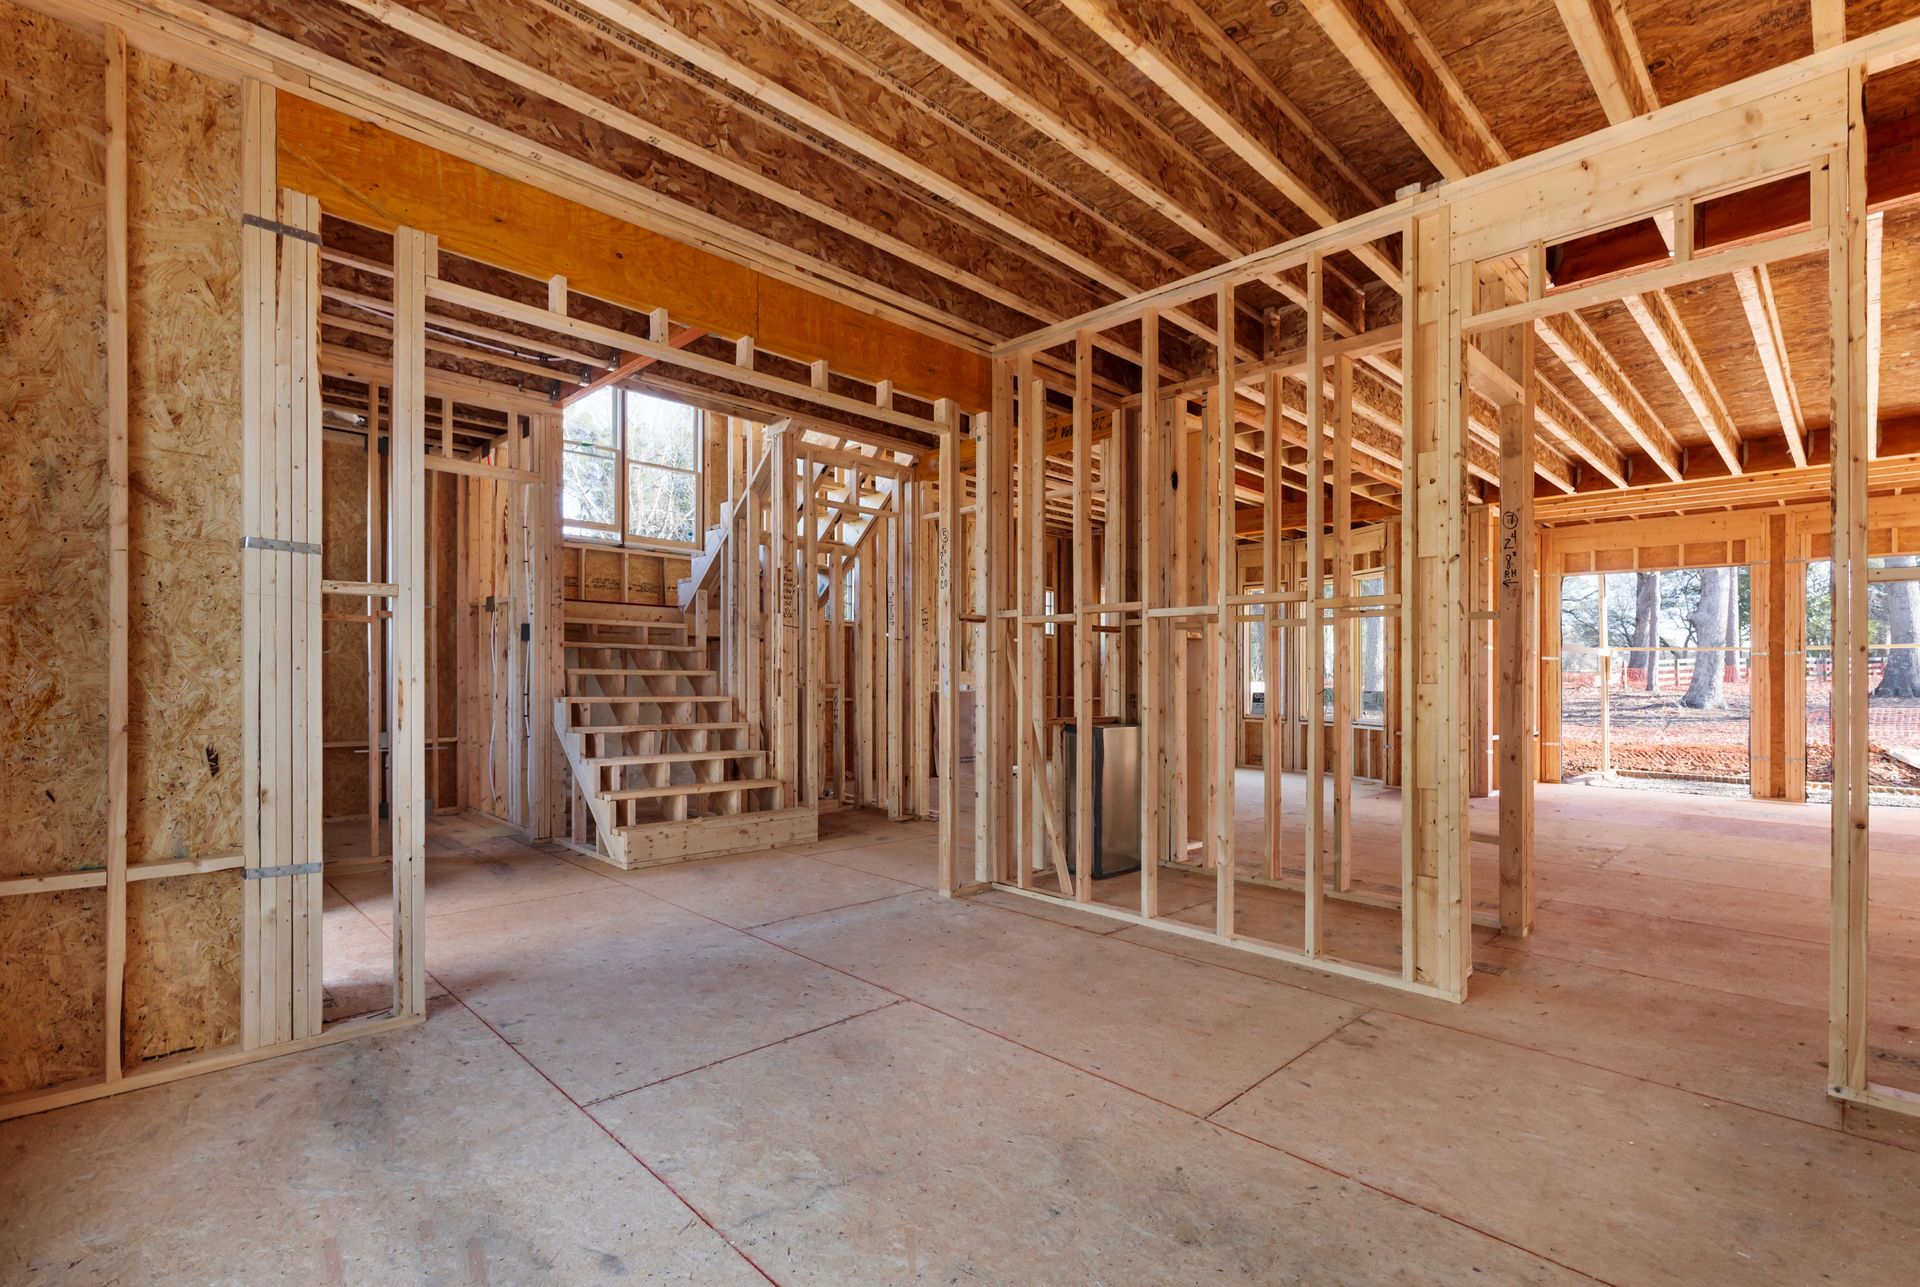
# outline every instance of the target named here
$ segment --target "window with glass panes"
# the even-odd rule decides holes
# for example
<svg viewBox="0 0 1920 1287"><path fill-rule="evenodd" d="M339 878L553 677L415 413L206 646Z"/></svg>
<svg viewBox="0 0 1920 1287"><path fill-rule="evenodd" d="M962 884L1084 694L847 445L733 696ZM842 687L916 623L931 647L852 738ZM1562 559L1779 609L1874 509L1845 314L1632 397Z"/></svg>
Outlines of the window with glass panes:
<svg viewBox="0 0 1920 1287"><path fill-rule="evenodd" d="M567 537L640 545L694 545L700 529L700 457L703 414L694 408L634 391L607 388L595 392L567 406L564 418L564 515Z"/></svg>

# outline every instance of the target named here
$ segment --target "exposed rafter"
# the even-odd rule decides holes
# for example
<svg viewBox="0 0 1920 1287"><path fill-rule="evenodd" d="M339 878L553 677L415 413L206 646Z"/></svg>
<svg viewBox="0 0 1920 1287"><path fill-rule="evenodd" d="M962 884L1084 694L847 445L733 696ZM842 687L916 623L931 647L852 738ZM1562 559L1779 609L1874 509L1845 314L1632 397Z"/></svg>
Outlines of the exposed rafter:
<svg viewBox="0 0 1920 1287"><path fill-rule="evenodd" d="M926 0L847 0L857 9L969 86L1069 150L1076 157L1148 203L1158 213L1227 258L1286 239L1292 232L1207 168L1097 70L1011 5L994 0L971 0L965 4L934 5Z"/></svg>
<svg viewBox="0 0 1920 1287"><path fill-rule="evenodd" d="M1402 0L1306 0L1304 5L1444 178L1459 179L1505 162L1510 158Z"/></svg>
<svg viewBox="0 0 1920 1287"><path fill-rule="evenodd" d="M1622 0L1558 0L1559 11L1611 124L1658 109L1659 102ZM1676 385L1702 429L1732 474L1741 474L1740 438L1717 388L1669 297L1663 290L1628 297L1626 306ZM1672 215L1655 221L1672 251L1676 234ZM1691 227L1677 235L1691 238Z"/></svg>
<svg viewBox="0 0 1920 1287"><path fill-rule="evenodd" d="M934 11L928 0L848 0L855 7L928 58L1093 169L1151 206L1157 212L1228 260L1280 242L1303 230L1286 226L1212 170L1090 64L1006 0L976 0ZM1344 290L1329 292L1329 319L1344 335L1358 331L1362 323L1357 293L1347 283ZM1294 270L1271 283L1295 304L1307 305L1304 274Z"/></svg>
<svg viewBox="0 0 1920 1287"><path fill-rule="evenodd" d="M1807 464L1805 419L1793 380L1784 337L1767 267L1763 265L1736 273L1734 279L1765 375L1772 400L1794 463L1799 467Z"/></svg>
<svg viewBox="0 0 1920 1287"><path fill-rule="evenodd" d="M1664 291L1628 295L1623 303L1648 340L1703 431L1733 475L1742 473L1738 432L1715 385L1708 374L1698 352Z"/></svg>
<svg viewBox="0 0 1920 1287"><path fill-rule="evenodd" d="M1814 50L1824 50L1845 42L1846 0L1811 0L1810 9Z"/></svg>
<svg viewBox="0 0 1920 1287"><path fill-rule="evenodd" d="M1659 104L1623 0L1556 0L1560 15L1594 90L1610 122L1617 122L1654 111Z"/></svg>
<svg viewBox="0 0 1920 1287"><path fill-rule="evenodd" d="M1577 313L1568 312L1536 322L1535 332L1593 395L1640 448L1676 483L1682 479L1678 447L1669 431Z"/></svg>
<svg viewBox="0 0 1920 1287"><path fill-rule="evenodd" d="M459 31L394 0L342 0L393 29L722 178L859 239L888 254L939 273L985 297L1033 316L1059 321L1104 299L1068 282L1011 236L985 236L922 204L902 190L876 191L868 175L744 110L702 82L670 71L671 63L628 57L613 66L598 52L606 48L599 37L576 43L571 78L525 60L534 56L519 7L496 0L469 13L455 9L447 15L468 25ZM522 57L506 51L518 44L528 51Z"/></svg>
<svg viewBox="0 0 1920 1287"><path fill-rule="evenodd" d="M1242 50L1192 0L1172 0L1153 6L1126 5L1113 0L1063 0L1063 4L1169 97L1317 224L1326 226L1378 207L1383 200ZM1396 284L1400 269L1389 257L1369 248L1358 256L1385 281Z"/></svg>
<svg viewBox="0 0 1920 1287"><path fill-rule="evenodd" d="M1016 238L1119 294L1188 270L1187 265L1135 239L993 151L944 118L928 113L878 78L870 77L799 20L765 13L742 0L710 0L697 13L674 0L540 0L546 7L584 26L642 40L921 187L995 229Z"/></svg>

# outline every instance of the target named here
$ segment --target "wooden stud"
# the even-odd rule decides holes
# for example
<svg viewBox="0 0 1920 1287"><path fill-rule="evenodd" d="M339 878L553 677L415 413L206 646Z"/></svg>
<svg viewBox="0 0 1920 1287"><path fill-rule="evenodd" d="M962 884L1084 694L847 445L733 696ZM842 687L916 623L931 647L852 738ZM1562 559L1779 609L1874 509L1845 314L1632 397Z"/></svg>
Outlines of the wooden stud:
<svg viewBox="0 0 1920 1287"><path fill-rule="evenodd" d="M1092 421L1092 334L1082 332L1075 344L1071 518L1072 587L1073 723L1075 737L1072 840L1075 882L1072 895L1077 902L1092 902L1095 828L1094 809L1094 633L1102 618L1088 609L1090 602L1100 599L1095 587L1091 511Z"/></svg>
<svg viewBox="0 0 1920 1287"><path fill-rule="evenodd" d="M104 1077L109 1083L119 1081L125 1072L122 1042L127 939L129 645L129 352L127 39L121 27L105 27L106 205L106 291L108 556L108 659L106 833L106 903L104 1027Z"/></svg>
<svg viewBox="0 0 1920 1287"><path fill-rule="evenodd" d="M1322 692L1325 663L1325 571L1323 545L1326 444L1325 440L1322 347L1323 328L1319 309L1321 270L1317 258L1309 261L1309 296L1305 390L1307 405L1307 462L1304 556L1303 692L1306 718L1303 872L1303 952L1310 958L1321 954L1325 835L1325 716Z"/></svg>
<svg viewBox="0 0 1920 1287"><path fill-rule="evenodd" d="M1538 616L1532 456L1536 437L1529 430L1533 417L1535 333L1522 326L1500 351L1508 372L1521 386L1522 401L1501 408L1501 484L1496 576L1498 745L1497 780L1499 803L1499 904L1502 932L1518 938L1530 933L1534 903L1534 722L1539 671L1535 638ZM1558 614L1557 598L1546 609Z"/></svg>
<svg viewBox="0 0 1920 1287"><path fill-rule="evenodd" d="M1828 1083L1834 1094L1861 1094L1868 1086L1867 984L1869 887L1869 812L1870 766L1867 717L1869 675L1867 501L1870 409L1868 403L1866 131L1863 116L1863 75L1855 67L1847 73L1847 144L1832 156L1827 180L1833 436L1831 563L1833 662L1831 709L1833 753L1831 824L1831 946Z"/></svg>
<svg viewBox="0 0 1920 1287"><path fill-rule="evenodd" d="M1158 390L1160 324L1158 312L1150 309L1142 319L1141 403L1137 416L1141 441L1141 520L1139 533L1140 659L1139 701L1140 757L1142 780L1140 796L1141 888L1140 915L1150 921L1159 915L1158 876L1161 863L1168 855L1163 804L1166 780L1165 691L1166 661L1162 654L1167 635L1166 624L1152 615L1165 601L1166 570L1165 543L1167 489L1167 420Z"/></svg>
<svg viewBox="0 0 1920 1287"><path fill-rule="evenodd" d="M1332 874L1335 888L1344 892L1352 887L1353 719L1356 657L1352 639L1357 620L1348 609L1333 610L1333 692L1331 772L1333 784L1333 807L1330 833ZM1343 354L1335 359L1334 431L1331 445L1332 576L1335 595L1345 598L1355 594L1352 519L1353 360Z"/></svg>
<svg viewBox="0 0 1920 1287"><path fill-rule="evenodd" d="M395 350L391 404L389 535L392 577L400 590L394 601L394 657L390 729L394 959L394 1011L398 1016L425 1014L424 920L425 876L425 695L426 531L424 526L426 405L424 345L427 282L437 269L437 240L430 234L402 227L394 236Z"/></svg>
<svg viewBox="0 0 1920 1287"><path fill-rule="evenodd" d="M936 419L947 427L939 456L939 514L936 540L937 664L934 691L938 707L938 831L940 890L951 897L957 890L958 791L957 784L959 749L957 708L956 651L962 643L955 552L960 533L961 490L959 460L960 431L953 403L943 401L936 407Z"/></svg>
<svg viewBox="0 0 1920 1287"><path fill-rule="evenodd" d="M1213 600L1216 607L1208 665L1208 692L1211 697L1211 768L1208 775L1210 848L1216 871L1216 932L1223 938L1234 937L1237 876L1234 852L1234 796L1241 727L1239 705L1239 634L1237 616L1228 603L1236 592L1236 401L1235 346L1232 340L1235 288L1225 283L1216 293L1215 312L1220 338L1215 353L1217 382L1209 400L1216 450L1213 495L1215 527L1208 544L1213 546ZM1314 289L1310 266L1310 296Z"/></svg>

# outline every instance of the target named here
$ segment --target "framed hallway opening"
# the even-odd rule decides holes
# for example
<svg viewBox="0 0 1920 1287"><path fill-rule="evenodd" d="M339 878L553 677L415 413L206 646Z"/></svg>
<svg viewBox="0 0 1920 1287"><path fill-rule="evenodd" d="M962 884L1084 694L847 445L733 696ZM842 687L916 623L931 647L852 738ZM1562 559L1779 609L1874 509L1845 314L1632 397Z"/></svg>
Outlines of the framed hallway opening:
<svg viewBox="0 0 1920 1287"><path fill-rule="evenodd" d="M994 417L974 456L976 494L996 497L976 607L988 663L976 850L998 888L1456 1001L1468 995L1475 904L1467 801L1477 785L1498 792L1498 928L1526 935L1533 909L1532 782L1564 773L1562 690L1574 650L1611 647L1560 638L1565 578L1665 568L1702 568L1727 618L1731 587L1745 581L1749 620L1733 669L1755 692L1748 776L1757 795L1802 798L1804 588L1790 573L1797 542L1824 525L1833 563L1832 1094L1902 1108L1906 1098L1866 1080L1868 586L1920 573L1868 567L1875 495L1902 488L1911 469L1902 428L1875 426L1869 408L1869 239L1862 81L1914 59L1914 33L1901 30L1729 87L1042 330L996 349ZM1699 371L1660 314L1667 291L1814 273L1830 355L1831 410L1824 435L1795 420L1777 452L1730 441L1703 408L1712 455L1684 458L1633 406L1609 406L1637 434L1636 485L1545 373L1609 391L1589 311L1647 312L1683 391ZM1372 616L1397 640L1385 732L1402 789L1399 888L1382 901L1398 921L1398 960L1382 966L1331 946L1328 907L1349 890L1353 740L1350 622ZM1283 727L1272 664L1281 657L1304 701L1305 810L1287 942L1255 935L1241 913L1249 896L1284 880L1284 791L1266 792L1262 853L1236 853L1233 777L1245 754L1242 652L1252 627L1262 635L1262 720ZM1105 727L1138 730L1144 863L1135 890L1093 878L1093 760L1061 753ZM1577 251L1598 234L1643 225L1659 233L1664 252L1581 276ZM1378 593L1358 594L1350 573L1357 526L1370 519L1396 538ZM1397 290L1357 314L1332 303L1340 265L1359 260ZM1134 389L1096 389L1092 355L1104 345L1136 354L1143 376ZM1593 528L1610 518L1635 525L1632 548L1667 543L1682 552L1627 563ZM1210 375L1165 379L1161 355L1174 345L1211 352ZM1773 195L1771 221L1732 232L1720 214L1760 191ZM1256 541L1266 569L1292 557L1306 574L1288 586L1239 576ZM1246 334L1245 312L1296 304L1292 329ZM1475 784L1470 736L1483 711L1493 763ZM1397 375L1398 399L1380 397L1377 379ZM1331 819L1318 786L1332 770ZM1646 519L1672 508L1663 536ZM1312 679L1333 674L1328 705Z"/></svg>

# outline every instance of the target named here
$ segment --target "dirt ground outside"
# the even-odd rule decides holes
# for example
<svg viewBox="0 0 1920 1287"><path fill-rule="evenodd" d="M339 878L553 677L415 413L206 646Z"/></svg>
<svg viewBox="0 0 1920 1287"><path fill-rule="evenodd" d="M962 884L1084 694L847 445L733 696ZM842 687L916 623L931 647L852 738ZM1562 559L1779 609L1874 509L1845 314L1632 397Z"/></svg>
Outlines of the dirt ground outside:
<svg viewBox="0 0 1920 1287"><path fill-rule="evenodd" d="M1749 778L1750 677L1725 680L1725 709L1698 711L1681 705L1684 683L1647 693L1642 682L1613 684L1608 697L1613 769L1626 772L1743 781ZM1873 698L1868 707L1871 782L1878 786L1920 788L1920 768L1897 758L1896 751L1920 759L1920 698ZM1562 760L1564 781L1600 771L1600 692L1591 675L1569 675L1562 694ZM1807 780L1812 784L1832 781L1831 683L1817 673L1807 679Z"/></svg>

